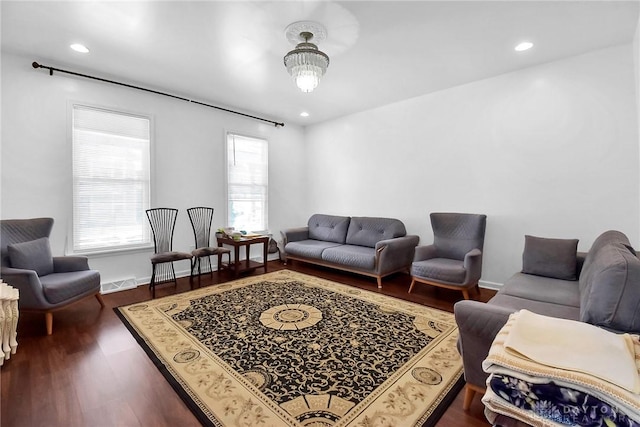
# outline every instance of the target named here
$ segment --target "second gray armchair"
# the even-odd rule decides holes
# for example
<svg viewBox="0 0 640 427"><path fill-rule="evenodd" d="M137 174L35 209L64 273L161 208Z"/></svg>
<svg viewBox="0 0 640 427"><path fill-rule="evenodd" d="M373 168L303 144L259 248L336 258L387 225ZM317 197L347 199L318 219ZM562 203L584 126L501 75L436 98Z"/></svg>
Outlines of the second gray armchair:
<svg viewBox="0 0 640 427"><path fill-rule="evenodd" d="M411 269L412 282L409 289L410 293L416 283L422 283L434 286L462 291L464 298L470 299L469 290L473 288L477 289L482 270L482 257L486 224L486 215L480 214L454 213L432 213L430 217L434 235L434 244L426 246L420 246L416 248Z"/></svg>
<svg viewBox="0 0 640 427"><path fill-rule="evenodd" d="M21 311L37 311L45 313L46 334L51 335L53 328L53 312L84 298L95 296L101 307L105 307L100 292L100 273L89 268L87 256L52 256L49 238L54 222L53 218L34 218L32 219L9 219L0 221L1 265L0 273L4 281L19 290L19 307Z"/></svg>

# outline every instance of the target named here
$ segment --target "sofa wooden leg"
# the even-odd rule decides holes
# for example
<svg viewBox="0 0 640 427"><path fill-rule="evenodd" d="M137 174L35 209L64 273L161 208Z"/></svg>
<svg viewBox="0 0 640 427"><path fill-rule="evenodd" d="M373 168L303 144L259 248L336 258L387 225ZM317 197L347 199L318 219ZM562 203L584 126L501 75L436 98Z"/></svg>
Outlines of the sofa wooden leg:
<svg viewBox="0 0 640 427"><path fill-rule="evenodd" d="M485 390L484 388L467 383L465 386L465 393L463 403L463 410L468 411L474 398L476 393L484 394Z"/></svg>
<svg viewBox="0 0 640 427"><path fill-rule="evenodd" d="M415 284L415 279L412 278L412 279L409 290L408 289L408 293L412 293L411 292Z"/></svg>
<svg viewBox="0 0 640 427"><path fill-rule="evenodd" d="M382 289L382 279L381 277L377 277L377 283L378 289Z"/></svg>
<svg viewBox="0 0 640 427"><path fill-rule="evenodd" d="M470 299L470 295L468 290L467 289L463 289L465 290L462 290L463 296L465 300L469 300Z"/></svg>
<svg viewBox="0 0 640 427"><path fill-rule="evenodd" d="M45 321L46 325L47 335L52 335L53 315L53 313L51 312L46 312L45 315Z"/></svg>
<svg viewBox="0 0 640 427"><path fill-rule="evenodd" d="M474 397L475 397L476 391L472 389L469 385L465 385L465 392L463 404L463 410L467 411L469 409Z"/></svg>
<svg viewBox="0 0 640 427"><path fill-rule="evenodd" d="M97 299L103 309L105 306L105 304L101 294L100 293L96 293L98 294L95 294L96 299Z"/></svg>

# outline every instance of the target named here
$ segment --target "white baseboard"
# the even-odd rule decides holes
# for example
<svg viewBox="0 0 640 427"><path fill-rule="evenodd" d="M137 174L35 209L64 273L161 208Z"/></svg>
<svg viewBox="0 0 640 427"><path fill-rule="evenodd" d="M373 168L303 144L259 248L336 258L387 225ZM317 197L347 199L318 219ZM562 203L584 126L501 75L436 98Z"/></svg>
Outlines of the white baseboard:
<svg viewBox="0 0 640 427"><path fill-rule="evenodd" d="M138 286L138 282L137 282L135 277L130 277L123 279L115 280L105 283L101 283L101 294L107 294L120 291L126 290L133 289Z"/></svg>
<svg viewBox="0 0 640 427"><path fill-rule="evenodd" d="M498 291L499 290L500 290L503 285L502 283L493 282L480 280L479 283L479 287Z"/></svg>

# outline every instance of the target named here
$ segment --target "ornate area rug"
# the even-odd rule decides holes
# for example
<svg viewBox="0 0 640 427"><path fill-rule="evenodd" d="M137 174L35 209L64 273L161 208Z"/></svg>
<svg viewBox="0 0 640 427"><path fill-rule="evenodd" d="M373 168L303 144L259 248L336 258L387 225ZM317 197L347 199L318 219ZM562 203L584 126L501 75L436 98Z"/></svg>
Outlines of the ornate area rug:
<svg viewBox="0 0 640 427"><path fill-rule="evenodd" d="M299 273L283 270L132 305L116 308L116 312L157 366L203 424L218 426L411 426L433 425L462 387L462 361L455 347L458 333L453 314Z"/></svg>

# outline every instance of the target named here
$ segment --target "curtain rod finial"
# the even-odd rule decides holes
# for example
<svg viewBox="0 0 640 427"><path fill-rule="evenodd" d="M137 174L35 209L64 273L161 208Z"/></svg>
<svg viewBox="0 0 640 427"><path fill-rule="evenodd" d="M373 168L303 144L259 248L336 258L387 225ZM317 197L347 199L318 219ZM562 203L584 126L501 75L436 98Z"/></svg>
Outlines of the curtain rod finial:
<svg viewBox="0 0 640 427"><path fill-rule="evenodd" d="M39 68L40 68L40 64L38 64L38 63L34 61L32 64L32 67L36 69Z"/></svg>

